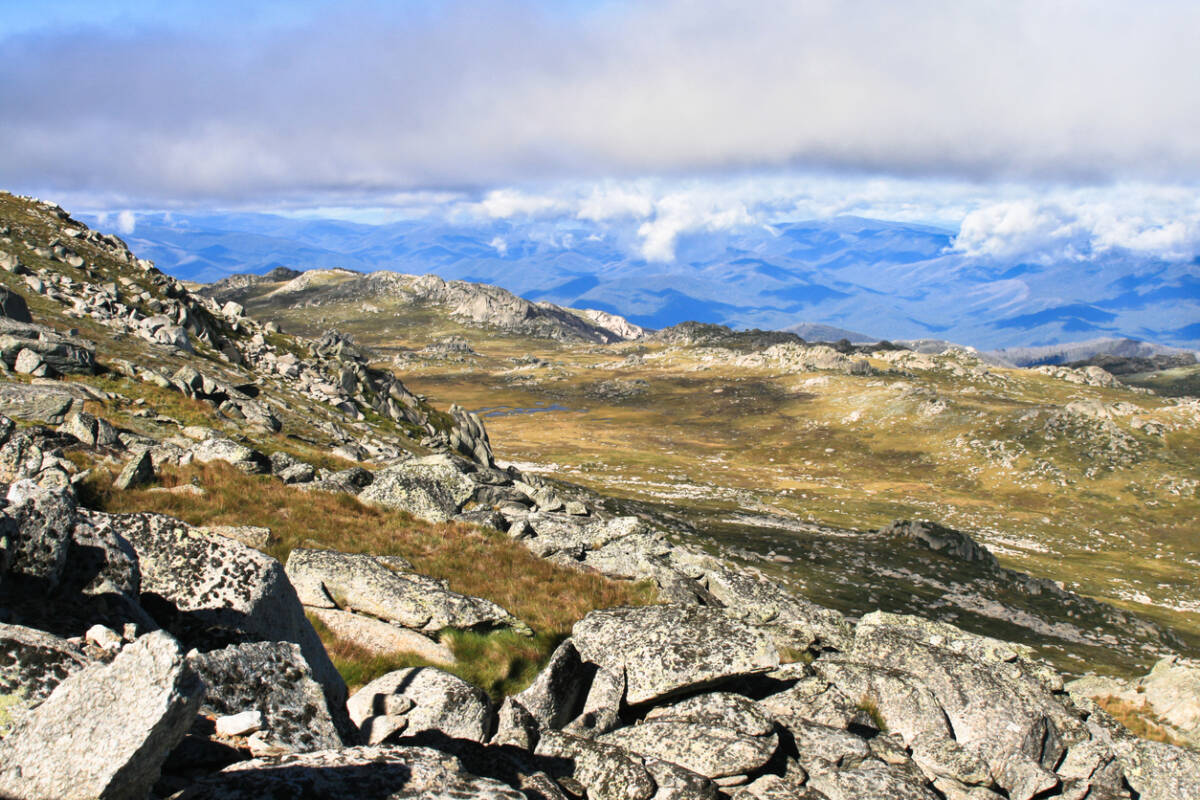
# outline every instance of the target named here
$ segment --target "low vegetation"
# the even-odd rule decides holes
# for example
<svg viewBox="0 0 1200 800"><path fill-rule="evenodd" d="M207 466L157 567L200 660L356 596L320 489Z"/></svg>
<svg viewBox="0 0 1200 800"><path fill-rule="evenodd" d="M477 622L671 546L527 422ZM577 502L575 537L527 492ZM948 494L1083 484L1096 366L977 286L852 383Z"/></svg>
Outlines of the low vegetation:
<svg viewBox="0 0 1200 800"><path fill-rule="evenodd" d="M1123 698L1112 696L1097 697L1095 702L1111 716L1137 736L1149 740L1180 746L1188 745L1176 736L1149 710L1144 702L1139 704Z"/></svg>
<svg viewBox="0 0 1200 800"><path fill-rule="evenodd" d="M525 687L575 623L593 609L653 602L653 590L645 585L619 582L538 559L520 544L495 531L454 523L434 524L415 519L408 514L365 506L351 495L295 489L272 477L246 475L219 461L212 464L163 469L156 486L122 492L111 489L112 471L97 469L84 488L89 505L108 512L155 512L177 517L192 525L252 525L270 528L275 539L266 552L283 562L294 547L324 548L381 555L399 555L411 561L418 572L446 580L454 591L492 600L529 624L535 635L529 638L506 630L486 633L447 631L442 636L459 661L451 670L497 697ZM406 655L382 658L336 638L317 622L317 629L348 684L357 687L393 669L425 663ZM203 489L203 494L153 491L192 484Z"/></svg>

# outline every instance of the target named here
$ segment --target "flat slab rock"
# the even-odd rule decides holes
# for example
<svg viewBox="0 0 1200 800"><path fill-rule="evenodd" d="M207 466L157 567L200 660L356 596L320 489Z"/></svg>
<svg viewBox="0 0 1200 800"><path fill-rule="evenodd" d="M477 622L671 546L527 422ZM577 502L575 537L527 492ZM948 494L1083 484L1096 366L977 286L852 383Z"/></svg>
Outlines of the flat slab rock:
<svg viewBox="0 0 1200 800"><path fill-rule="evenodd" d="M475 798L482 800L526 800L526 795L498 781L470 774L456 757L429 748L392 746L366 746L246 761L230 766L173 796L173 800L260 800L264 798L354 798L358 800L397 800L413 798Z"/></svg>
<svg viewBox="0 0 1200 800"><path fill-rule="evenodd" d="M450 664L455 662L454 654L447 646L421 633L371 617L337 609L314 608L309 607L307 613L325 625L336 638L348 641L378 655L391 655L399 653L410 653L433 663Z"/></svg>
<svg viewBox="0 0 1200 800"><path fill-rule="evenodd" d="M722 726L677 720L664 719L647 721L637 725L619 729L599 737L597 741L617 746L643 756L650 756L674 763L703 776L710 778L752 773L769 761L778 748L778 737L774 734L756 737Z"/></svg>
<svg viewBox="0 0 1200 800"><path fill-rule="evenodd" d="M297 548L290 553L285 569L302 602L307 606L324 607L339 605L345 609L358 611L416 630L432 632L447 628L465 629L509 627L528 633L529 627L496 604L484 599L460 594L449 590L442 582L427 576L392 569L386 559L369 555Z"/></svg>
<svg viewBox="0 0 1200 800"><path fill-rule="evenodd" d="M626 675L626 702L632 705L669 697L682 691L711 686L736 677L772 669L780 664L779 654L768 635L744 622L732 619L716 609L691 606L650 606L646 607L610 609L592 612L573 627L572 642L583 661L596 664L614 674Z"/></svg>

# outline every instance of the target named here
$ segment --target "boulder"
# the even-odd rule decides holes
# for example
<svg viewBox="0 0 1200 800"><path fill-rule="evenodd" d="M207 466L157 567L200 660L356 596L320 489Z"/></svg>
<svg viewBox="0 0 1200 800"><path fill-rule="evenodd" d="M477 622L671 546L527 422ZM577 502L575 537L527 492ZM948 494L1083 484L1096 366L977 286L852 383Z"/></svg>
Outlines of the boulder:
<svg viewBox="0 0 1200 800"><path fill-rule="evenodd" d="M269 471L270 463L266 456L251 448L228 439L220 438L211 438L193 445L190 450L193 459L201 463L209 463L215 461L223 461L243 472L255 474Z"/></svg>
<svg viewBox="0 0 1200 800"><path fill-rule="evenodd" d="M176 800L260 800L264 798L360 798L364 800L403 800L407 798L474 798L478 800L526 800L526 795L498 781L470 774L456 757L430 748L386 746L358 747L259 759L237 763L199 781L176 795Z"/></svg>
<svg viewBox="0 0 1200 800"><path fill-rule="evenodd" d="M857 764L833 765L809 771L808 789L821 794L815 796L835 800L860 800L864 798L887 798L891 800L940 800L944 795L935 791L921 778L902 768L876 760L866 760ZM976 794L971 799L985 800L988 795ZM999 800L999 795L992 796Z"/></svg>
<svg viewBox="0 0 1200 800"><path fill-rule="evenodd" d="M177 642L164 632L153 632L125 647L109 665L92 665L64 679L43 703L23 717L13 732L0 743L0 795L17 798L56 797L64 800L145 797L158 777L165 758L190 727L203 693L203 686L188 667Z"/></svg>
<svg viewBox="0 0 1200 800"><path fill-rule="evenodd" d="M32 318L24 298L19 294L6 287L0 286L0 316L17 322L32 323ZM14 268L16 263L14 257L13 262ZM11 270L11 267L4 267Z"/></svg>
<svg viewBox="0 0 1200 800"><path fill-rule="evenodd" d="M254 642L235 645L205 653L195 652L189 655L188 662L206 686L201 712L213 716L235 715L251 711L260 714L260 736L268 746L285 748L296 753L336 748L344 743L337 723L326 706L323 689L313 678L311 669L297 645L289 642ZM340 725L347 735L353 732L344 715Z"/></svg>
<svg viewBox="0 0 1200 800"><path fill-rule="evenodd" d="M196 529L198 530L234 540L254 549L262 551L277 541L277 539L269 528L258 526L239 526L218 525L214 526L206 526Z"/></svg>
<svg viewBox="0 0 1200 800"><path fill-rule="evenodd" d="M113 482L113 488L122 491L137 488L151 482L155 476L155 472L152 455L149 449L144 449L139 453L135 454L126 464Z"/></svg>
<svg viewBox="0 0 1200 800"><path fill-rule="evenodd" d="M562 729L579 714L582 702L595 668L589 665L584 665L571 639L567 639L558 646L547 664L528 687L514 697L542 728L553 729Z"/></svg>
<svg viewBox="0 0 1200 800"><path fill-rule="evenodd" d="M423 732L435 732L450 738L486 743L494 726L494 711L486 694L457 677L441 670L423 667L398 670L378 678L360 689L348 700L347 707L351 720L359 727L367 743L377 743L391 735L401 733L408 738Z"/></svg>
<svg viewBox="0 0 1200 800"><path fill-rule="evenodd" d="M682 606L649 606L645 607L610 609L592 612L573 627L572 640L583 661L596 664L614 674L624 673L626 680L626 702L633 705L672 696L681 692L713 686L736 677L769 670L779 666L779 655L770 638L761 631L711 608Z"/></svg>
<svg viewBox="0 0 1200 800"><path fill-rule="evenodd" d="M584 789L589 800L649 800L657 793L657 784L639 758L616 746L556 731L543 731L535 750L535 754L549 760L548 771L555 779L569 778Z"/></svg>
<svg viewBox="0 0 1200 800"><path fill-rule="evenodd" d="M646 721L667 720L720 727L749 736L761 737L769 735L775 728L774 720L759 704L741 695L725 692L715 692L693 696L675 704L653 708L646 716Z"/></svg>
<svg viewBox="0 0 1200 800"><path fill-rule="evenodd" d="M93 512L88 517L98 530L112 530L129 542L137 553L142 575L142 604L162 626L176 635L189 647L209 650L250 641L286 641L298 644L315 677L323 687L330 712L337 718L346 698L346 688L310 623L281 565L275 559L230 539L200 532L175 519L157 514L133 514L111 515Z"/></svg>
<svg viewBox="0 0 1200 800"><path fill-rule="evenodd" d="M1155 714L1200 744L1200 661L1170 656L1159 660L1148 675L1139 682L1144 698Z"/></svg>
<svg viewBox="0 0 1200 800"><path fill-rule="evenodd" d="M289 556L285 570L306 605L322 606L327 598L332 598L342 608L368 614L416 630L432 632L447 628L465 629L509 627L528 632L528 627L497 605L484 599L462 595L447 589L443 583L429 577L391 569L374 556L297 548Z"/></svg>
<svg viewBox="0 0 1200 800"><path fill-rule="evenodd" d="M65 567L76 521L76 505L74 495L68 489L44 489L26 478L15 482L8 487L6 516L13 522L5 526L8 530L10 555L9 574L33 581L33 590L44 595L57 586Z"/></svg>
<svg viewBox="0 0 1200 800"><path fill-rule="evenodd" d="M37 629L0 623L0 736L5 736L24 713L40 704L62 681L88 664L88 660L78 646L66 640Z"/></svg>
<svg viewBox="0 0 1200 800"><path fill-rule="evenodd" d="M78 412L71 415L59 429L61 433L69 434L88 447L105 447L120 446L120 441L116 429L105 420L84 412Z"/></svg>
<svg viewBox="0 0 1200 800"><path fill-rule="evenodd" d="M22 348L17 354L12 366L13 371L22 375L30 375L36 377L44 377L50 374L50 369L38 352L27 348Z"/></svg>
<svg viewBox="0 0 1200 800"><path fill-rule="evenodd" d="M475 490L475 484L450 463L415 460L376 472L374 481L359 494L359 498L365 503L395 510L401 510L431 522L443 522L451 520L471 498Z"/></svg>

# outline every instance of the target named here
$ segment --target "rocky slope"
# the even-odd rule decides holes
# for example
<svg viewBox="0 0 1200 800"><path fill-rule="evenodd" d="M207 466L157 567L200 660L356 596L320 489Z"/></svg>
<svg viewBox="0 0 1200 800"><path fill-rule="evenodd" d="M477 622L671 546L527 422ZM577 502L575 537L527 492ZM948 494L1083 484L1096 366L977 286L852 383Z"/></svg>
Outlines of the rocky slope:
<svg viewBox="0 0 1200 800"><path fill-rule="evenodd" d="M643 329L618 316L591 309L579 310L565 308L549 303L532 303L497 286L459 281L445 281L434 275L416 276L384 271L365 274L344 270L314 270L298 274L276 270L263 276L235 275L202 288L200 292L221 302L236 301L258 313L271 308L313 308L349 302L362 304L361 309L364 314L380 313L395 306L437 307L469 325L563 341L606 343L637 339L646 334Z"/></svg>
<svg viewBox="0 0 1200 800"><path fill-rule="evenodd" d="M701 798L1191 798L1200 795L1200 754L1136 737L1080 693L1073 700L1059 675L1023 647L910 615L870 613L855 619L813 603L721 550L689 544L668 517L585 490L497 464L481 419L459 408L438 412L337 334L306 342L246 316L238 306L196 296L54 206L1 196L6 322L0 346L4 371L0 450L0 796L216 798L304 797ZM395 557L295 547L284 564L266 554L272 532L253 528L200 529L156 513L113 514L89 507L90 464L122 463L114 492L144 484L173 465L221 460L248 474L420 517L493 527L549 562L655 586L659 605L596 610L580 619L530 687L498 704L477 688L434 666L393 671L349 694L306 614L436 656L437 631L506 628L521 636L525 624L494 602L456 592ZM979 572L1091 615L1094 604L1007 570L967 537L936 526L899 526L878 536ZM327 454L335 448L361 463L338 470ZM189 423L188 414L218 421L224 432Z"/></svg>

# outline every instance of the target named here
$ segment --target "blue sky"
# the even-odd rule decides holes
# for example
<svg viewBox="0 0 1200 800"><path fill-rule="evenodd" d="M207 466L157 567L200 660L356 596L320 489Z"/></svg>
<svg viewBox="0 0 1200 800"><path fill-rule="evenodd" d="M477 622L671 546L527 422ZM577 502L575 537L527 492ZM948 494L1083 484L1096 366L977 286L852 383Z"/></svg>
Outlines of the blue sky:
<svg viewBox="0 0 1200 800"><path fill-rule="evenodd" d="M64 2L0 2L0 187L54 198L70 208L111 212L172 208L245 208L310 214L314 208L365 219L429 215L619 217L636 221L636 246L650 259L670 260L680 231L767 224L773 219L846 213L932 223L958 230L962 251L998 258L1087 259L1122 247L1179 261L1200 253L1200 47L1200 4L1167 0L1146 4L1100 0L916 0L900 3L871 0L572 2Z"/></svg>

